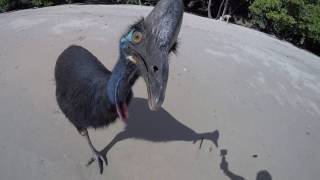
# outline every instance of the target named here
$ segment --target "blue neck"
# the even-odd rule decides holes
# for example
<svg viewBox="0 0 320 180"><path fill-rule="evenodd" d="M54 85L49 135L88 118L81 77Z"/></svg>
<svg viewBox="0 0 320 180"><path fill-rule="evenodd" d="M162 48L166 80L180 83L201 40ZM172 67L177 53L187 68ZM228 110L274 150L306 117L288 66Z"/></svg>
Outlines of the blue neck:
<svg viewBox="0 0 320 180"><path fill-rule="evenodd" d="M126 59L123 55L120 55L120 57L118 61L114 67L110 78L108 82L107 90L107 94L109 98L109 99L113 104L117 103L115 102L116 94L116 89L117 91L117 97L118 101L120 101L124 102L132 87L135 82L139 76L137 67Z"/></svg>

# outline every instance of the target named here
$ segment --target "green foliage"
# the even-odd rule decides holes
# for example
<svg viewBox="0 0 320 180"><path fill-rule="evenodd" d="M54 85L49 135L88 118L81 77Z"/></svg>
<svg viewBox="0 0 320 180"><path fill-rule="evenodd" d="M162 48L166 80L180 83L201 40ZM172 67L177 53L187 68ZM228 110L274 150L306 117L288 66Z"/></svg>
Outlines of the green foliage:
<svg viewBox="0 0 320 180"><path fill-rule="evenodd" d="M65 1L63 0L0 0L0 12L10 11L11 10L28 8L33 7L38 7L49 6L54 4L65 3Z"/></svg>
<svg viewBox="0 0 320 180"><path fill-rule="evenodd" d="M282 10L279 12L272 11L268 13L266 13L266 18L271 22L274 33L279 36L285 36L292 30L293 30L297 22L296 21L292 16L288 15L286 11Z"/></svg>
<svg viewBox="0 0 320 180"><path fill-rule="evenodd" d="M298 45L303 45L306 41L314 43L314 45L320 45L320 0L256 0L250 5L249 9L252 15L252 19L255 25L262 30L271 33L275 34L277 37L285 39Z"/></svg>
<svg viewBox="0 0 320 180"><path fill-rule="evenodd" d="M9 0L0 0L0 12L2 12L6 11L9 7Z"/></svg>
<svg viewBox="0 0 320 180"><path fill-rule="evenodd" d="M315 43L316 43L320 45L320 4L318 1L318 4L316 6L312 5L307 5L305 9L305 16L303 16L303 21L306 23L301 27L305 30L306 34L306 38L310 39Z"/></svg>
<svg viewBox="0 0 320 180"><path fill-rule="evenodd" d="M130 4L136 4L136 5L140 3L141 1L139 3L139 0L127 0L127 2L125 3Z"/></svg>
<svg viewBox="0 0 320 180"><path fill-rule="evenodd" d="M278 12L282 11L281 10L282 3L281 0L256 0L249 8L249 9L253 16L254 23L256 23L256 25L262 29L266 29L270 28L268 26L270 23L270 18L277 16Z"/></svg>
<svg viewBox="0 0 320 180"><path fill-rule="evenodd" d="M51 0L31 0L32 5L36 7L49 6L53 5L55 3Z"/></svg>

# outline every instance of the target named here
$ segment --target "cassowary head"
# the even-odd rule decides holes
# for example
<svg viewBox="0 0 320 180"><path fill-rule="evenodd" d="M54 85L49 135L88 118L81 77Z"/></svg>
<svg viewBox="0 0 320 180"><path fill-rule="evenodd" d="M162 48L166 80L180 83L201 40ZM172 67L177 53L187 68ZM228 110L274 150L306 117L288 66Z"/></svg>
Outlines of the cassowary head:
<svg viewBox="0 0 320 180"><path fill-rule="evenodd" d="M130 79L136 71L134 69L136 68L138 73L144 78L147 87L149 107L151 110L155 110L159 109L164 101L169 69L168 62L168 57L170 52L174 52L176 47L178 34L181 26L183 14L183 2L180 0L161 0L146 18L140 20L131 26L130 26L128 30L120 39L120 61L125 61L127 71L124 73L127 78L128 85L130 85ZM119 93L121 97L121 94L126 94L127 93ZM125 88L118 88L124 90Z"/></svg>

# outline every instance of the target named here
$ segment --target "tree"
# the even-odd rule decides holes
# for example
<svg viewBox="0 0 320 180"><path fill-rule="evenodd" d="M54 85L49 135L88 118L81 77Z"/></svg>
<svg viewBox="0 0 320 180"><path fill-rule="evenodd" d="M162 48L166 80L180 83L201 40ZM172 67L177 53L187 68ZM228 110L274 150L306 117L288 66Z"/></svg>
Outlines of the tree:
<svg viewBox="0 0 320 180"><path fill-rule="evenodd" d="M208 5L208 17L212 19L213 18L212 15L211 8L212 4L212 0L209 0Z"/></svg>
<svg viewBox="0 0 320 180"><path fill-rule="evenodd" d="M219 9L217 14L216 19L220 19L219 18L221 15L220 16L222 8L225 3L225 0L221 0L223 1L220 3Z"/></svg>
<svg viewBox="0 0 320 180"><path fill-rule="evenodd" d="M224 8L223 12L221 16L223 17L225 15L228 8L229 2L229 0L226 0L224 4Z"/></svg>
<svg viewBox="0 0 320 180"><path fill-rule="evenodd" d="M256 0L249 8L252 15L253 21L256 27L268 33L271 33L282 39L287 40L297 45L305 47L320 47L320 0Z"/></svg>
<svg viewBox="0 0 320 180"><path fill-rule="evenodd" d="M54 3L54 1L52 0L31 0L32 5L36 7L49 6L53 5Z"/></svg>

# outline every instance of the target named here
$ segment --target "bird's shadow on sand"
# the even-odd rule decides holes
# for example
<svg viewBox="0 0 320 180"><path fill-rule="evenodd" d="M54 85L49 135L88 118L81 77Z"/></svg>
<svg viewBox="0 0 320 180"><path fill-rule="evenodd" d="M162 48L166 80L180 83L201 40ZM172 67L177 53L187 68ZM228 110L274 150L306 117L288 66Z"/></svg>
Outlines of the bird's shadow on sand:
<svg viewBox="0 0 320 180"><path fill-rule="evenodd" d="M134 98L131 103L129 111L130 113L130 117L124 130L117 134L113 139L101 152L106 155L111 148L118 142L123 140L132 138L145 140L155 142L182 141L189 141L194 143L200 140L209 140L211 141L218 147L219 130L213 130L212 132L198 133L193 130L180 122L172 116L165 110L162 108L156 112L150 111L148 107L148 103L147 100L140 98Z"/></svg>

